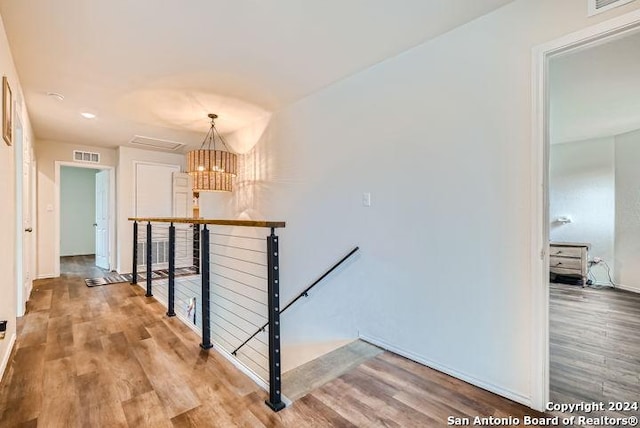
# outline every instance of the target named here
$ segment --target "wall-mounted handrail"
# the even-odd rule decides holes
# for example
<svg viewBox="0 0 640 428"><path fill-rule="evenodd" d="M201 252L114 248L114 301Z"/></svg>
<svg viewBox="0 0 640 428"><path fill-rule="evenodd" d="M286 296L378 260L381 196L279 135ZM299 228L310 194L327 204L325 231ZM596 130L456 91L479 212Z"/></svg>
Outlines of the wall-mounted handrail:
<svg viewBox="0 0 640 428"><path fill-rule="evenodd" d="M252 227L275 228L284 228L287 224L283 221L248 220L209 219L192 218L172 217L159 217L155 218L137 217L131 217L127 220L137 222L147 222L170 223L203 224L214 225L231 226Z"/></svg>
<svg viewBox="0 0 640 428"><path fill-rule="evenodd" d="M285 306L279 313L281 314L287 310L291 306L302 297L308 297L309 291L313 288L332 272L348 259L359 250L359 247L354 247L350 252L337 262L329 269L325 273L319 277L310 285L296 297ZM263 326L256 331L247 339L232 352L233 355L236 355L239 350L244 346L252 339L261 332L265 330L269 323L265 323Z"/></svg>

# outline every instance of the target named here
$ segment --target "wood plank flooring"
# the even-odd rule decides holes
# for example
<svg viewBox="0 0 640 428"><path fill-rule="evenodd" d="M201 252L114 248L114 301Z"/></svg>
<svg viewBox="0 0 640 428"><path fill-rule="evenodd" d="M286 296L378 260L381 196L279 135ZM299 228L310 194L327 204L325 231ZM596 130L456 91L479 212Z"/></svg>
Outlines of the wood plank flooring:
<svg viewBox="0 0 640 428"><path fill-rule="evenodd" d="M102 277L108 274L110 271L97 267L95 264L95 255L82 255L78 256L66 256L60 257L60 271L62 276L80 276L84 278L91 278Z"/></svg>
<svg viewBox="0 0 640 428"><path fill-rule="evenodd" d="M640 401L640 294L614 289L594 289L562 284L550 284L550 399L555 402L564 403L626 401ZM601 415L622 416L638 415L637 410L627 412L600 412Z"/></svg>
<svg viewBox="0 0 640 428"><path fill-rule="evenodd" d="M152 298L145 298L141 288L122 283L90 288L85 286L80 276L36 281L26 316L20 321L18 340L5 376L0 385L0 426L4 428L33 426L50 428L63 427L350 427L408 427L447 426L447 417L502 416L538 415L532 410L393 354L384 352L310 393L279 413L274 413L264 405L266 394L215 351L202 351L199 347L199 338L178 320L164 316L165 309Z"/></svg>

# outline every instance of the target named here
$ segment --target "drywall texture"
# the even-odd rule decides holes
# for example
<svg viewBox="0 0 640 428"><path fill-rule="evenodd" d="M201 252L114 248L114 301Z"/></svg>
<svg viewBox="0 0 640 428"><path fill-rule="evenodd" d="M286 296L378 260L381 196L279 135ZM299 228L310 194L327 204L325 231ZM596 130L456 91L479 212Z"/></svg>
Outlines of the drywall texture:
<svg viewBox="0 0 640 428"><path fill-rule="evenodd" d="M95 231L94 224L96 220L96 191L95 187L97 170L93 169L70 167L62 167L61 168L60 180L61 184L60 191L60 256L95 254Z"/></svg>
<svg viewBox="0 0 640 428"><path fill-rule="evenodd" d="M2 281L0 281L0 320L7 320L8 322L5 338L0 341L0 379L2 376L9 356L11 340L16 332L16 316L18 304L16 295L17 287L16 263L22 259L22 254L16 254L16 230L22 230L22 219L16 219L16 210L15 149L20 148L17 141L11 146L7 145L0 137L0 199L3 205L0 211L0 234L3 240L0 250L0 272L2 272ZM21 117L26 151L30 151L33 135L27 110L23 100L22 91L4 29L4 24L0 21L0 75L6 76L9 84L12 89L15 113Z"/></svg>
<svg viewBox="0 0 640 428"><path fill-rule="evenodd" d="M640 164L640 130L616 136L616 220L615 251L616 261L615 265L616 281L622 287L640 292Z"/></svg>
<svg viewBox="0 0 640 428"><path fill-rule="evenodd" d="M40 140L36 142L37 172L37 225L38 229L37 238L38 251L37 274L39 278L52 277L56 275L55 268L56 264L55 255L55 221L55 197L56 193L55 172L55 161L73 162L73 150L83 150L100 153L100 165L107 166L116 166L116 150L107 148L86 146L46 140Z"/></svg>
<svg viewBox="0 0 640 428"><path fill-rule="evenodd" d="M549 199L550 219L550 240L557 242L582 242L591 243L590 258L599 257L606 261L612 269L614 264L615 209L616 202L615 193L615 174L614 137L610 137L576 142L552 145L550 152ZM596 281L601 284L609 284L607 271L595 265L591 271ZM571 218L571 223L564 224L556 220L562 217Z"/></svg>
<svg viewBox="0 0 640 428"><path fill-rule="evenodd" d="M133 237L132 224L127 218L135 216L135 191L136 187L135 168L135 163L138 162L154 164L175 165L184 170L185 162L185 156L180 154L151 151L120 146L117 150L118 158L118 164L116 181L117 185L116 195L117 201L117 240L118 244L117 261L117 272L122 273L132 272L132 241ZM165 184L171 188L172 184L169 182Z"/></svg>
<svg viewBox="0 0 640 428"><path fill-rule="evenodd" d="M588 19L583 0L519 0L461 27L330 86L274 114L269 123L228 138L233 147L256 146L246 154L228 215L288 221L281 235L281 294L285 303L355 244L363 248L357 257L334 274L302 302L283 315L283 339L287 344L334 339L360 334L416 359L529 405L531 396L533 316L531 310L531 152L531 47L639 7L638 1ZM362 192L371 192L372 207L362 207Z"/></svg>

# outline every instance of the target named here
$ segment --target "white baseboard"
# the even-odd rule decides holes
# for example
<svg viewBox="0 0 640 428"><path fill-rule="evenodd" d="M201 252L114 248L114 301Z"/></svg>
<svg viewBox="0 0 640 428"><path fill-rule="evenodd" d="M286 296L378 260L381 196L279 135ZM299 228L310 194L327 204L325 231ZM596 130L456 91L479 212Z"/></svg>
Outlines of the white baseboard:
<svg viewBox="0 0 640 428"><path fill-rule="evenodd" d="M532 406L532 401L530 397L524 395L510 390L484 381L459 371L429 360L410 351L402 349L383 340L362 334L360 334L360 338L365 341L389 351L436 370L454 377L476 386L519 403L531 408Z"/></svg>
<svg viewBox="0 0 640 428"><path fill-rule="evenodd" d="M614 287L618 289L619 289L636 293L640 293L640 288L633 286L629 286L621 284L619 284Z"/></svg>
<svg viewBox="0 0 640 428"><path fill-rule="evenodd" d="M597 286L610 288L614 288L631 292L638 293L640 294L640 288L635 286L630 286L622 284L616 284L615 286L610 283L611 282L606 282L596 281L595 284Z"/></svg>
<svg viewBox="0 0 640 428"><path fill-rule="evenodd" d="M16 334L14 333L11 337L9 341L9 345L5 354L2 359L2 361L0 364L0 381L3 379L4 373L14 346L16 341Z"/></svg>
<svg viewBox="0 0 640 428"><path fill-rule="evenodd" d="M45 279L56 278L60 276L54 273L49 273L45 274L38 274L36 278L37 279Z"/></svg>

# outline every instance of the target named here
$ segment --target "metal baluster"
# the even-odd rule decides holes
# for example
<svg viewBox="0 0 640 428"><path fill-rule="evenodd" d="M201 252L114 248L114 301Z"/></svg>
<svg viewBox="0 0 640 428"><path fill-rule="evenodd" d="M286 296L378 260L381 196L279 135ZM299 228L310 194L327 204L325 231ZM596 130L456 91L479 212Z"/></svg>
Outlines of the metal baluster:
<svg viewBox="0 0 640 428"><path fill-rule="evenodd" d="M271 234L267 239L268 279L268 305L269 349L269 399L264 402L275 412L282 410L285 406L281 399L281 349L280 330L279 265L278 238L275 234L275 230L272 227Z"/></svg>
<svg viewBox="0 0 640 428"><path fill-rule="evenodd" d="M201 234L201 250L200 254L202 291L202 339L201 348L205 349L209 349L213 347L210 336L211 336L210 315L210 264L209 231L206 224L203 227Z"/></svg>
<svg viewBox="0 0 640 428"><path fill-rule="evenodd" d="M147 222L147 235L146 239L147 243L146 256L146 270L147 274L146 283L146 297L152 297L152 262L152 227L151 222Z"/></svg>
<svg viewBox="0 0 640 428"><path fill-rule="evenodd" d="M200 224L193 224L193 265L196 269L196 274L200 273Z"/></svg>
<svg viewBox="0 0 640 428"><path fill-rule="evenodd" d="M134 220L133 225L133 250L132 277L131 284L133 285L137 284L138 275L137 271L138 255L138 222Z"/></svg>
<svg viewBox="0 0 640 428"><path fill-rule="evenodd" d="M175 226L171 222L169 230L169 264L168 271L169 269L168 288L168 307L167 316L172 317L176 315L174 310L175 292L175 244L176 246Z"/></svg>

